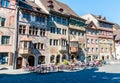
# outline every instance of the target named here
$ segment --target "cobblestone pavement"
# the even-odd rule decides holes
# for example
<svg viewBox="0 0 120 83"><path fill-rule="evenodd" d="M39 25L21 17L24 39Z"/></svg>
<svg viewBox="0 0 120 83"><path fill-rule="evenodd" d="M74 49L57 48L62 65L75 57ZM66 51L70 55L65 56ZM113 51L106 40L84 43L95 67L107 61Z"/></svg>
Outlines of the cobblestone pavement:
<svg viewBox="0 0 120 83"><path fill-rule="evenodd" d="M25 72L22 70L0 70L0 83L120 83L120 64L116 64L112 65L106 65L102 67L96 68L90 68L78 71L58 72L43 74L35 73L31 73Z"/></svg>

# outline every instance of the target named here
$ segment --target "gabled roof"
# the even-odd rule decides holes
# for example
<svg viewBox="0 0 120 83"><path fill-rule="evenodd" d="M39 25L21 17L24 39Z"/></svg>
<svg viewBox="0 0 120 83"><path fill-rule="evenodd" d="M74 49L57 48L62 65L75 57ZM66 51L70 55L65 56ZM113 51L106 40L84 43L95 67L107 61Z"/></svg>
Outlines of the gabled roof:
<svg viewBox="0 0 120 83"><path fill-rule="evenodd" d="M48 14L46 13L45 12L45 11L39 7L36 3L29 0L25 0L25 1L20 0L19 3L19 7L25 9L36 12L41 13Z"/></svg>
<svg viewBox="0 0 120 83"><path fill-rule="evenodd" d="M86 23L87 27L92 29L97 29L97 26L95 25L93 21L88 21L90 20L86 21ZM91 27L91 26L92 25L96 28ZM90 26L90 27L89 27L89 26Z"/></svg>
<svg viewBox="0 0 120 83"><path fill-rule="evenodd" d="M63 14L77 16L75 17L79 17L69 6L63 3L58 1L59 0L50 0L51 1L54 3L52 3L53 7L53 11L60 12L59 9L62 8L63 10L61 13ZM48 1L49 1L49 0L44 0L40 0L41 2L45 7L47 11L50 11L49 5L50 5Z"/></svg>
<svg viewBox="0 0 120 83"><path fill-rule="evenodd" d="M120 30L120 25L115 23L114 26L114 27L116 30Z"/></svg>
<svg viewBox="0 0 120 83"><path fill-rule="evenodd" d="M89 14L91 15L97 20L100 22L108 23L109 24L113 25L114 23L107 21L105 17L93 15L94 14Z"/></svg>

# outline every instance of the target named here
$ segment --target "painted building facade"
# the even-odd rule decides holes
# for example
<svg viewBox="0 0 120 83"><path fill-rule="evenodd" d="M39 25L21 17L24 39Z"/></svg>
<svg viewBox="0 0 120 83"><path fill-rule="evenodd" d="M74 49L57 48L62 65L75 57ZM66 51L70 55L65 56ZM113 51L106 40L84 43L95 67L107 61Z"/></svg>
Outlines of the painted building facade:
<svg viewBox="0 0 120 83"><path fill-rule="evenodd" d="M113 32L114 36L113 37L115 45L115 58L118 60L120 60L120 25L116 24L115 24L113 28Z"/></svg>
<svg viewBox="0 0 120 83"><path fill-rule="evenodd" d="M86 31L86 35L87 39L86 37L87 41L87 57L88 61L90 61L97 60L99 56L99 51L98 47L99 49L98 44L98 36L99 36L97 27L96 26L92 21L88 21L86 22L87 26Z"/></svg>
<svg viewBox="0 0 120 83"><path fill-rule="evenodd" d="M48 54L47 58L48 56L48 64L58 64L62 62L63 60L68 58L67 53L67 48L68 32L68 15L65 15L64 12L67 11L63 8L62 8L61 4L62 6L63 4L57 1L53 0L39 0L39 6L43 8L45 12L49 14L48 21L48 36L47 36L49 43L47 47ZM40 5L41 4L43 5Z"/></svg>
<svg viewBox="0 0 120 83"><path fill-rule="evenodd" d="M99 44L98 45L99 49L98 47L99 51L99 59L102 60L110 60L115 58L114 55L115 57L114 48L113 33L113 23L107 21L105 17L100 16L96 16L92 14L88 14L83 16L82 17L87 20L93 21L96 26L98 30L99 35L98 36L98 40Z"/></svg>
<svg viewBox="0 0 120 83"><path fill-rule="evenodd" d="M85 20L81 18L71 9L65 4L60 2L56 0L39 0L41 1L36 3L43 4L43 5L44 6L40 5L42 7L40 8L46 9L43 11L46 11L49 15L49 27L48 31L49 35L48 36L49 40L49 44L50 44L48 48L49 50L49 57L50 63L59 63L63 61L65 59L69 60L70 59L72 55L71 53L75 54L75 57L79 55L80 53L78 51L78 42L79 44L81 40L81 46L85 46L85 42L82 41L85 41L84 34L85 36L85 28L83 27L85 24ZM75 47L77 46L77 48L75 48L75 53L74 51L74 45L72 48L72 41L73 43L75 42L71 40L75 40L77 43ZM77 38L77 42L76 40ZM75 34L72 34L73 33Z"/></svg>
<svg viewBox="0 0 120 83"><path fill-rule="evenodd" d="M74 59L82 61L89 57L89 60L100 59L105 60L109 60L115 58L114 51L113 31L112 29L113 23L109 22L104 18L99 16L100 17L90 14L83 16L83 18L79 17L70 7L65 4L60 2L57 0L20 0L18 9L16 9L16 4L15 0L5 1L7 0L0 0L0 41L0 65L4 65L5 64L9 65L13 65L14 62L14 66L18 69L28 64L30 66L36 66L42 64L58 64L64 61L64 59L69 60ZM85 22L87 20L91 22L86 26Z"/></svg>
<svg viewBox="0 0 120 83"><path fill-rule="evenodd" d="M42 64L46 64L48 60L47 59L48 52L47 51L48 42L47 33L47 19L48 15L36 4L34 4L36 3L29 0L24 0L26 1L20 1L19 4L20 8L19 6L19 13L18 34L18 52L16 60L16 68L18 69L23 67L24 65L25 67L28 62L29 66L36 66Z"/></svg>
<svg viewBox="0 0 120 83"><path fill-rule="evenodd" d="M85 25L86 27L85 22L86 20L83 19L79 17L75 17L71 16L69 20L69 32L68 36L69 34L70 47L70 51L71 59L75 59L74 58L77 60L84 61L86 57L85 54L86 56L86 50L85 52L86 46L86 37L85 33L86 35L86 30Z"/></svg>
<svg viewBox="0 0 120 83"><path fill-rule="evenodd" d="M14 0L8 0L10 1L6 0L0 0L0 65L12 65L13 63L13 59L15 51L15 44L16 40L14 39L16 34L15 35L16 31L15 33L16 29L16 1Z"/></svg>
<svg viewBox="0 0 120 83"><path fill-rule="evenodd" d="M120 60L120 40L115 40L115 44L116 54L116 59L119 60Z"/></svg>

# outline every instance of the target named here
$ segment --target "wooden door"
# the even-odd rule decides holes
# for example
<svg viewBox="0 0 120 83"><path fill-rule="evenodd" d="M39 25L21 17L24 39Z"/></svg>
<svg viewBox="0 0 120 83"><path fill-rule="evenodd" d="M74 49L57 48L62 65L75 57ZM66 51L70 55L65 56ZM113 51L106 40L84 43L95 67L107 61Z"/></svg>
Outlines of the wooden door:
<svg viewBox="0 0 120 83"><path fill-rule="evenodd" d="M17 58L17 63L16 66L17 64L16 68L18 69L22 68L22 57L18 57L20 58Z"/></svg>

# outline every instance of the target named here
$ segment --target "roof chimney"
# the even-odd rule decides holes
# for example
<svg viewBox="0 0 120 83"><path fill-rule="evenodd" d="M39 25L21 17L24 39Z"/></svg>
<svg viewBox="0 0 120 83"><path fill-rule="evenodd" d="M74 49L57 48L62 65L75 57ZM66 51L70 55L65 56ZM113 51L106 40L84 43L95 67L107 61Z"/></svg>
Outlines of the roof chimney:
<svg viewBox="0 0 120 83"><path fill-rule="evenodd" d="M99 15L98 18L101 19L101 17L103 16Z"/></svg>

